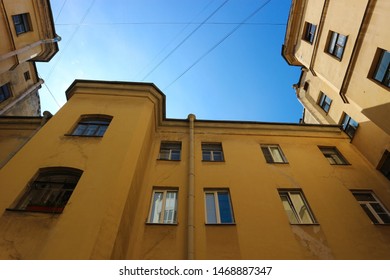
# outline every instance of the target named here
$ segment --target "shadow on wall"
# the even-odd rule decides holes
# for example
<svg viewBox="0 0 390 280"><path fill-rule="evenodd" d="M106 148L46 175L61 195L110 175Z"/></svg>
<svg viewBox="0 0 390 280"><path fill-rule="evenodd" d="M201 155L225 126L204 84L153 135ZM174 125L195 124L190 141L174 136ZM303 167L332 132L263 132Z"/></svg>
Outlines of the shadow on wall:
<svg viewBox="0 0 390 280"><path fill-rule="evenodd" d="M362 113L379 127L389 135L390 135L390 102L384 104L372 107L367 108L362 110Z"/></svg>

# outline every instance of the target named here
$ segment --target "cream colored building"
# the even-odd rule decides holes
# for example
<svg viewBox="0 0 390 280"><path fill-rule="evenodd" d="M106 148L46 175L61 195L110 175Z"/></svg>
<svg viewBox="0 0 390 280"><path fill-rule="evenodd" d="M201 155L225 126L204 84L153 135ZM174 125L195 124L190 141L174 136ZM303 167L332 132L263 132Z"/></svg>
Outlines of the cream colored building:
<svg viewBox="0 0 390 280"><path fill-rule="evenodd" d="M350 142L350 138L336 125L217 121L196 119L191 113L187 119L168 119L165 115L165 96L155 85L146 83L112 82L76 80L67 91L68 102L0 169L0 259L390 259L390 182ZM14 142L0 143L8 151L8 155L18 147ZM2 122L3 127L12 127L9 117Z"/></svg>
<svg viewBox="0 0 390 280"><path fill-rule="evenodd" d="M0 0L0 59L0 115L6 115L10 116L19 115L25 115L36 116L40 115L40 107L38 91L43 82L38 76L37 71L35 66L35 62L47 62L59 51L57 42L61 39L56 35L49 0Z"/></svg>
<svg viewBox="0 0 390 280"><path fill-rule="evenodd" d="M291 65L302 67L302 72L298 83L294 85L298 98L304 107L303 122L308 123L331 124L341 125L350 137L352 142L374 167L378 168L390 180L390 65L390 33L389 24L390 1L384 0L361 0L357 1L341 0L336 1L324 0L293 0L291 7L282 53L287 62Z"/></svg>

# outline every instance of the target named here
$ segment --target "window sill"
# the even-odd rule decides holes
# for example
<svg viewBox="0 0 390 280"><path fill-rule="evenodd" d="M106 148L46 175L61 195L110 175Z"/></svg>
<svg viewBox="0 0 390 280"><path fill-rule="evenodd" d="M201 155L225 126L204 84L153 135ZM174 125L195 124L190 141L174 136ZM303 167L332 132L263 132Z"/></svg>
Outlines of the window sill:
<svg viewBox="0 0 390 280"><path fill-rule="evenodd" d="M290 223L290 225L295 226L318 226L321 224L317 223Z"/></svg>
<svg viewBox="0 0 390 280"><path fill-rule="evenodd" d="M288 162L266 162L269 164L285 165L288 165L290 163Z"/></svg>
<svg viewBox="0 0 390 280"><path fill-rule="evenodd" d="M329 165L336 166L349 166L353 165L349 163L345 163L343 164L331 164Z"/></svg>
<svg viewBox="0 0 390 280"><path fill-rule="evenodd" d="M221 163L225 163L225 160L202 160L202 162L214 162L219 163L217 162Z"/></svg>
<svg viewBox="0 0 390 280"><path fill-rule="evenodd" d="M179 162L182 160L180 159L159 159L158 157L157 161L168 162Z"/></svg>
<svg viewBox="0 0 390 280"><path fill-rule="evenodd" d="M90 135L78 135L68 134L64 134L64 136L70 137L74 137L89 138L101 138L104 136Z"/></svg>
<svg viewBox="0 0 390 280"><path fill-rule="evenodd" d="M149 225L152 226L178 226L178 223L157 223L145 222L145 224L149 226Z"/></svg>
<svg viewBox="0 0 390 280"><path fill-rule="evenodd" d="M206 226L236 226L236 223L205 223Z"/></svg>
<svg viewBox="0 0 390 280"><path fill-rule="evenodd" d="M6 211L15 212L33 213L52 214L62 214L63 210L63 209L60 211L45 211L36 209L36 210L17 209L13 208L6 208Z"/></svg>

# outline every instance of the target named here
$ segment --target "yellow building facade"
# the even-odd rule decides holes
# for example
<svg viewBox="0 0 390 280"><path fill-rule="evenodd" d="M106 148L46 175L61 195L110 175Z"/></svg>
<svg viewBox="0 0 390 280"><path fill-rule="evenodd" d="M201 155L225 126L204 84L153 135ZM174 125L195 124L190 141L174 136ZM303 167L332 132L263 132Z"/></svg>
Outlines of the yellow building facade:
<svg viewBox="0 0 390 280"><path fill-rule="evenodd" d="M349 136L336 125L293 124L199 120L191 114L185 119L168 119L165 115L165 96L155 85L146 83L112 82L77 80L67 90L68 101L0 170L0 259L390 259L390 183L350 142ZM14 150L16 146L8 145L5 149Z"/></svg>
<svg viewBox="0 0 390 280"><path fill-rule="evenodd" d="M57 42L61 39L55 32L54 24L49 0L30 1L24 0L0 0L0 36L1 40L0 45L0 115L15 116L19 115L28 116L40 116L40 105L38 91L44 81L39 79L35 65L35 62L47 62L59 51Z"/></svg>
<svg viewBox="0 0 390 280"><path fill-rule="evenodd" d="M389 25L390 2L385 0L343 1L315 0L293 0L291 7L282 53L288 64L302 67L302 72L298 83L294 85L297 96L304 108L303 122L307 123L334 124L341 125L350 137L352 142L374 167L378 168L386 176L390 179L390 159L389 155L390 145L390 113L390 34L388 28L383 28Z"/></svg>

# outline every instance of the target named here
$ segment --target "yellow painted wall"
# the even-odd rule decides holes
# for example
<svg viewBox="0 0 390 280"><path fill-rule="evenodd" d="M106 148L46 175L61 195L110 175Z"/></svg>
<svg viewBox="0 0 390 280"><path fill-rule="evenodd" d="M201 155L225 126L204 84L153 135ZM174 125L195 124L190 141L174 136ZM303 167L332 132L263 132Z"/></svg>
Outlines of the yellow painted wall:
<svg viewBox="0 0 390 280"><path fill-rule="evenodd" d="M189 172L189 120L163 120L164 98L154 86L147 84L78 81L68 91L69 101L0 171L0 259L187 259L187 219ZM390 182L369 164L344 133L334 126L310 126L237 122L195 121L195 192L194 233L195 259L388 259L390 255L390 227L373 225L350 192L351 189L372 189L388 209L390 205ZM23 191L27 184L41 167L60 166L78 168L84 172L62 214L33 213L7 210ZM172 187L178 189L178 223L174 225L147 224L153 187ZM204 188L229 188L235 220L235 225L205 225ZM278 188L298 188L302 190L318 222L314 225L290 225L278 194ZM114 116L103 138L68 136L80 116L86 114L106 114ZM201 142L222 142L225 162L203 162L201 156ZM182 141L181 161L157 160L161 141ZM270 164L265 161L259 144L280 144L289 164ZM336 146L352 165L340 166L330 165L317 146Z"/></svg>

